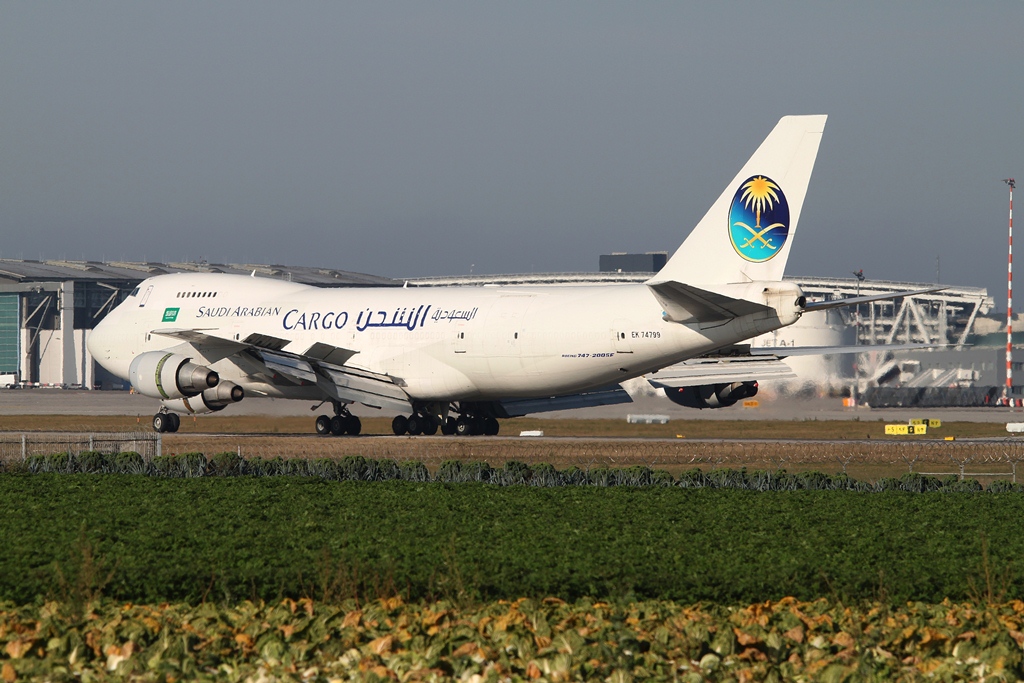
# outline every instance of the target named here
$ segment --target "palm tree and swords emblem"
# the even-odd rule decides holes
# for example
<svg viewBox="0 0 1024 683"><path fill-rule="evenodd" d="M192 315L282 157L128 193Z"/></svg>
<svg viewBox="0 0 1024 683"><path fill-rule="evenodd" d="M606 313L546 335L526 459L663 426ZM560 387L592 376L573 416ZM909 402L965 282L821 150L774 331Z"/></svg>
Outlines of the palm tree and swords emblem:
<svg viewBox="0 0 1024 683"><path fill-rule="evenodd" d="M736 251L745 259L757 262L765 261L773 257L785 242L788 235L788 204L780 187L769 178L760 175L751 177L740 186L735 195L729 217L731 240ZM762 227L762 220L768 224ZM752 217L753 226L749 224Z"/></svg>

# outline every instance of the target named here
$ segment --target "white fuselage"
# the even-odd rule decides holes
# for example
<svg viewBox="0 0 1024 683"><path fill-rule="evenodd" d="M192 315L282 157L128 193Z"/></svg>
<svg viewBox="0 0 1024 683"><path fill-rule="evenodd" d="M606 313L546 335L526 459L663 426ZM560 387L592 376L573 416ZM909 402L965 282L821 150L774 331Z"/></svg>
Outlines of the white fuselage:
<svg viewBox="0 0 1024 683"><path fill-rule="evenodd" d="M717 292L771 306L771 313L744 316L712 325L666 322L660 305L646 285L410 288L320 288L270 279L220 274L172 274L151 278L103 320L91 334L88 347L98 362L116 375L127 379L132 358L142 353L179 347L181 340L162 335L161 331L195 330L220 340L243 341L255 333L287 341L284 351L302 355L316 343L356 352L345 365L391 376L414 401L481 400L570 394L616 383L789 324L797 320L799 289L790 283L758 282L714 287ZM317 398L315 387L282 387L256 377L235 357L226 357L211 364L220 376L262 394L292 398Z"/></svg>

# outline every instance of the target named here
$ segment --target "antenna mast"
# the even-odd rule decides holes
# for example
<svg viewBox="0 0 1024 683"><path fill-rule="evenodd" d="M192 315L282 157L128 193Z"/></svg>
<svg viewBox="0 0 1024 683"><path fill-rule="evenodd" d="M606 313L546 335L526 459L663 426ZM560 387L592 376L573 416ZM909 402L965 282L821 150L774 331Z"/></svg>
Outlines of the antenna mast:
<svg viewBox="0 0 1024 683"><path fill-rule="evenodd" d="M1012 247L1013 241L1012 237L1013 215L1013 190L1015 186L1015 181L1012 177L1003 180L1009 187L1009 219L1008 266L1007 324L1006 371L1006 382L1003 395L1004 403L1012 405L1010 396L1013 388L1012 379L1012 287L1013 283L1012 260Z"/></svg>

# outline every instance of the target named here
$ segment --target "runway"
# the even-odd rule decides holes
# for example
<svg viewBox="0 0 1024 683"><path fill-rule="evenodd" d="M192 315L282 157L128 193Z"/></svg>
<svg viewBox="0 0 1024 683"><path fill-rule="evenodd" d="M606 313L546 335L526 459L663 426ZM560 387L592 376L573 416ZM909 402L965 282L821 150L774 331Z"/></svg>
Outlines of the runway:
<svg viewBox="0 0 1024 683"><path fill-rule="evenodd" d="M811 420L828 420L905 422L912 418L927 417L950 422L978 422L999 423L1024 421L1024 409L996 407L958 408L901 408L873 409L868 407L844 408L840 398L815 399L759 398L756 409L737 406L712 410L696 410L679 406L666 399L643 398L634 403L577 410L535 414L530 417L560 419L625 419L628 414L666 414L670 420L802 421ZM0 415L108 415L151 416L159 410L159 401L141 395L120 391L99 391L44 389L22 389L18 390L0 390ZM260 415L270 417L311 417L313 402L250 397L220 412L216 415ZM351 411L361 417L381 417L381 411L355 405Z"/></svg>
<svg viewBox="0 0 1024 683"><path fill-rule="evenodd" d="M533 420L529 430L551 425L545 437L519 437L519 423L505 425L508 431L499 437L394 436L387 434L391 417L357 405L354 410L376 434L353 437L322 437L312 433L313 413L310 402L249 398L215 415L248 416L249 428L238 422L232 433L218 433L203 424L204 416L186 420L180 433L161 435L163 454L201 452L208 456L228 450L248 458L342 458L351 456L421 462L434 471L446 460L485 461L498 468L508 461L586 469L642 466L678 474L698 466L704 470L745 467L751 470L847 472L856 478L870 480L908 472L963 473L967 476L1014 479L1017 463L1024 460L1024 441L1004 437L997 423L1024 420L1024 411L1005 408L898 410L844 409L839 399L762 401L758 408L737 407L700 411L682 408L666 400L648 399L632 404L548 414L543 417L565 418L594 419L594 432L608 428L608 420L626 427L625 415L639 413L669 415L670 425L638 428L634 435L580 435L578 422L569 426L574 436L551 435L560 425L553 420ZM87 434L105 420L115 423L107 431L134 431L155 440L148 423L160 402L125 392L110 392L39 389L0 391L0 414L12 416L83 416L70 428ZM925 437L883 439L881 421L903 422L920 417L979 424L972 434L1000 435L987 438L966 438L972 431L958 432L954 442L942 438L953 433L941 429ZM40 452L87 451L88 437L76 447L65 443L71 434L54 435L50 440L38 431L30 433ZM11 456L21 454L21 437L12 431L0 436ZM707 420L736 421L734 438L720 436L721 424L699 428ZM814 438L823 432L848 438ZM8 430L28 429L10 420ZM674 438L677 430L686 432L686 438ZM89 424L88 416L97 417L97 425ZM792 434L808 434L807 438L792 438ZM140 444L124 448L141 451ZM307 419L310 431L302 431Z"/></svg>

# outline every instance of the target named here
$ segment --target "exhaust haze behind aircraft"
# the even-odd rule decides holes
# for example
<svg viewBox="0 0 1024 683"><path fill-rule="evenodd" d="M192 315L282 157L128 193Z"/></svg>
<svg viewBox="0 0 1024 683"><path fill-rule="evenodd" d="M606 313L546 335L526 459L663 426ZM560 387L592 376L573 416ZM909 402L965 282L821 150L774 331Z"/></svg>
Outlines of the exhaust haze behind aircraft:
<svg viewBox="0 0 1024 683"><path fill-rule="evenodd" d="M180 414L213 412L252 395L332 403L335 415L316 418L318 433L357 434L361 427L347 406L358 403L398 413L393 424L395 433L497 434L499 417L630 401L621 383L794 323L808 306L799 286L781 280L792 245L826 119L821 115L783 117L658 274L645 283L608 285L325 289L277 280L212 273L169 274L147 279L92 331L87 344L96 361L145 395L160 399L164 407L152 420L157 431L176 431ZM721 372L693 373L674 386L703 386L724 401L738 400L754 377L730 375L727 386L715 384Z"/></svg>

